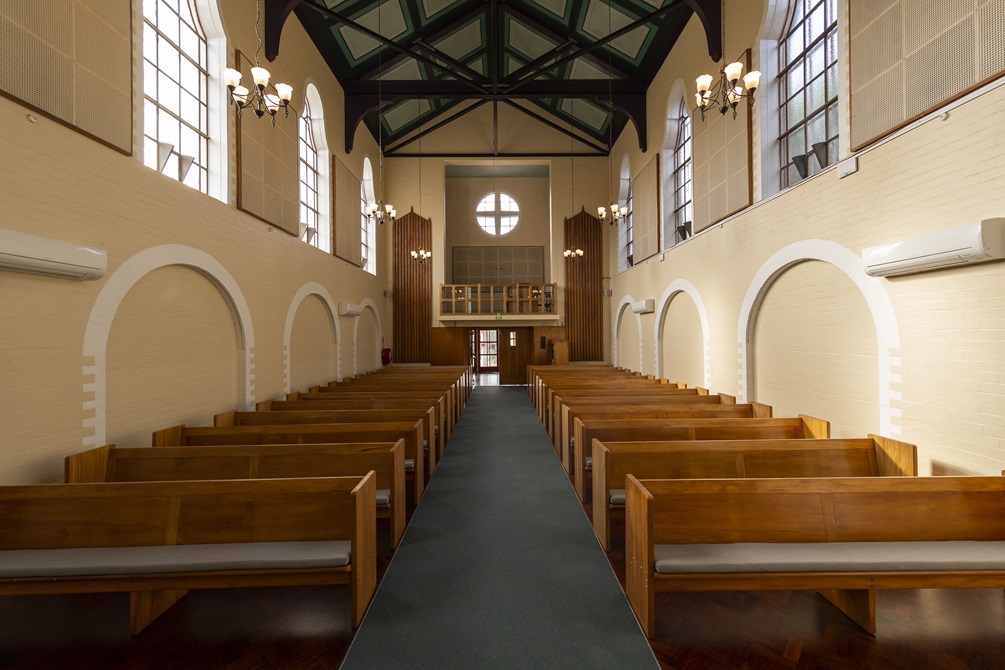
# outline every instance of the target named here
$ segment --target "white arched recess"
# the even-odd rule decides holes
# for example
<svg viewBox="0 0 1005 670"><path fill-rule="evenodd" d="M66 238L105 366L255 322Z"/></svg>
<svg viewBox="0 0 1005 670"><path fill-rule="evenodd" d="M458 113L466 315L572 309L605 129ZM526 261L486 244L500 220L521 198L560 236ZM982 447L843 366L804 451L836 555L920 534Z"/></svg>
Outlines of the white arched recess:
<svg viewBox="0 0 1005 670"><path fill-rule="evenodd" d="M656 312L656 321L654 331L655 353L655 367L654 374L660 378L664 376L663 363L661 356L665 319L671 302L678 293L683 293L688 295L694 303L698 312L701 324L703 341L703 384L704 388L710 388L711 368L710 337L709 323L706 309L697 290L691 282L683 279L677 279L667 286L660 299Z"/></svg>
<svg viewBox="0 0 1005 670"><path fill-rule="evenodd" d="M159 268L175 265L190 267L203 275L216 286L230 307L240 339L238 348L242 351L244 375L240 380L239 395L245 398L245 410L254 406L254 352L255 341L250 311L247 303L233 276L213 257L200 250L183 245L170 244L150 248L136 254L127 260L110 276L98 296L89 316L84 336L82 373L85 380L84 393L94 393L94 399L83 403L84 413L93 412L93 418L84 418L84 430L93 429L93 435L83 438L84 448L106 444L106 379L107 345L113 320L122 301L131 288L146 275Z"/></svg>
<svg viewBox="0 0 1005 670"><path fill-rule="evenodd" d="M901 413L891 405L902 397L900 392L892 390L892 384L901 382L901 374L893 372L893 368L900 365L900 358L892 353L900 344L899 328L892 303L880 279L866 276L861 258L846 247L828 240L816 239L793 243L773 254L758 270L747 291L740 311L738 325L739 381L738 402L747 402L749 391L753 386L753 374L750 366L753 355L753 329L758 311L769 288L776 278L789 267L800 262L817 260L832 264L846 274L859 288L869 307L876 329L878 348L879 417L879 433L885 436L899 435L902 429L892 423Z"/></svg>
<svg viewBox="0 0 1005 670"><path fill-rule="evenodd" d="M361 308L359 316L354 317L353 324L353 375L359 374L358 355L358 332L359 320L362 313L363 309L369 309L375 320L377 333L377 342L383 342L383 332L380 317L376 305L372 299L368 297L363 299L359 304ZM381 368L381 354L380 347L377 347L376 360L372 362L375 370Z"/></svg>
<svg viewBox="0 0 1005 670"><path fill-rule="evenodd" d="M637 301L630 295L625 295L620 301L616 311L614 329L612 341L612 360L615 367L620 366L620 331L623 315ZM639 365L640 369L638 372L643 373L644 361L642 341L642 326L640 314L633 314L636 320L639 336Z"/></svg>
<svg viewBox="0 0 1005 670"><path fill-rule="evenodd" d="M293 325L297 311L304 300L311 295L317 295L324 305L332 328L333 338L333 350L332 369L330 373L330 380L339 380L339 364L341 335L338 322L336 305L327 289L317 282L310 282L299 289L291 302L285 323L283 344L284 354L284 389L286 393L291 393L291 345Z"/></svg>

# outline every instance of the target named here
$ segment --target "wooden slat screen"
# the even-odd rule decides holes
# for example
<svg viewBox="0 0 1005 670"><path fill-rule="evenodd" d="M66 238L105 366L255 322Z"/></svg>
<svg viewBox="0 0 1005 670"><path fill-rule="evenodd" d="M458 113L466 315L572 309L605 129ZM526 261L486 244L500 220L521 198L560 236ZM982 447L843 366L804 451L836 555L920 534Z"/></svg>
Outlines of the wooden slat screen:
<svg viewBox="0 0 1005 670"><path fill-rule="evenodd" d="M566 268L566 318L570 348L570 361L590 361L603 360L602 309L602 235L605 225L598 219L584 210L572 217L565 219L565 249L583 249L584 256L565 260Z"/></svg>
<svg viewBox="0 0 1005 670"><path fill-rule="evenodd" d="M421 262L412 258L409 252L421 249L432 250L431 220L420 217L413 210L395 220L393 235L393 360L402 363L421 363L430 362L430 332L432 324L432 264L435 258Z"/></svg>
<svg viewBox="0 0 1005 670"><path fill-rule="evenodd" d="M361 203L360 192L361 182L338 158L333 158L333 172L335 176L334 201L332 207L335 217L335 255L357 266L362 266L361 251Z"/></svg>

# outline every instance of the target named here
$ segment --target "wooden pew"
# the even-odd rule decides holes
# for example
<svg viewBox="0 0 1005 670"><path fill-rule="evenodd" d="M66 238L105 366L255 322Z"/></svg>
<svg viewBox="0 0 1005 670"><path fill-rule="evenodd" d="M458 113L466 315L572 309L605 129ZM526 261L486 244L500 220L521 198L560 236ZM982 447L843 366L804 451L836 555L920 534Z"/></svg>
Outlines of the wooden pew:
<svg viewBox="0 0 1005 670"><path fill-rule="evenodd" d="M422 400L348 398L350 399L330 399L320 398L312 400L271 400L261 401L256 404L256 411L262 412L279 411L342 410L361 410L406 409L427 411L432 407L436 416L435 428L437 449L437 462L444 452L448 432L445 413L445 402L441 397L438 401Z"/></svg>
<svg viewBox="0 0 1005 670"><path fill-rule="evenodd" d="M550 400L551 408L547 417L550 423L549 433L552 437L554 445L559 448L559 437L561 433L563 417L566 407L573 406L584 408L592 407L605 408L624 406L658 405L664 402L671 403L706 404L735 404L735 397L723 394L710 394L702 389L683 389L667 386L665 391L659 392L634 388L623 388L613 389L601 394L592 391L586 394L563 391L556 391Z"/></svg>
<svg viewBox="0 0 1005 670"><path fill-rule="evenodd" d="M406 392L417 392L445 394L452 423L455 423L463 409L466 398L461 382L455 380L451 383L436 381L385 378L381 380L352 380L348 382L331 382L326 386L311 387L309 392L316 393L338 392L343 393L378 393L385 392L399 395Z"/></svg>
<svg viewBox="0 0 1005 670"><path fill-rule="evenodd" d="M917 476L917 449L915 445L875 435L860 439L712 440L656 442L594 442L594 483L592 501L592 517L594 529L605 551L611 551L610 524L612 511L624 509L624 480L629 473L639 479L759 478Z"/></svg>
<svg viewBox="0 0 1005 670"><path fill-rule="evenodd" d="M589 484L591 477L593 440L625 442L634 441L707 440L830 438L830 422L803 415L796 418L658 419L613 419L575 418L571 451L573 460L574 487L581 502L586 503L591 499Z"/></svg>
<svg viewBox="0 0 1005 670"><path fill-rule="evenodd" d="M138 633L190 589L339 584L351 585L352 625L358 627L376 588L375 533L375 482L372 473L363 477L214 481L32 485L0 487L0 553L5 570L0 578L0 595L129 592L131 632ZM327 543L349 541L349 564L338 568L327 559L316 568L302 562L308 544L314 553L343 553L347 547Z"/></svg>
<svg viewBox="0 0 1005 670"><path fill-rule="evenodd" d="M423 421L417 420L413 422L348 423L344 424L310 424L220 427L191 427L180 425L153 432L152 447L222 445L264 445L348 443L369 442L395 442L399 439L405 439L406 472L412 473L413 499L417 505L424 489L424 460L421 456L422 448Z"/></svg>
<svg viewBox="0 0 1005 670"><path fill-rule="evenodd" d="M567 473L573 474L573 448L571 443L572 427L575 418L590 419L643 419L754 418L772 418L772 407L760 403L724 404L673 402L659 402L655 403L633 403L629 405L587 406L564 405L559 429L560 443L559 453Z"/></svg>
<svg viewBox="0 0 1005 670"><path fill-rule="evenodd" d="M436 424L438 415L432 406L424 410L397 409L337 410L308 410L273 412L260 411L250 412L230 411L214 415L214 426L250 426L304 424L350 423L372 423L419 420L423 422L423 453L426 460L424 467L427 482L436 468L438 450Z"/></svg>
<svg viewBox="0 0 1005 670"><path fill-rule="evenodd" d="M1005 477L892 477L815 479L639 480L629 475L626 502L627 596L647 636L654 637L654 593L660 591L819 590L870 634L876 631L875 593L876 589L1005 588L1005 551ZM689 569L685 567L688 544L703 557ZM727 554L737 554L738 566L726 567L723 562ZM981 564L974 561L977 555L990 553L993 559ZM656 552L666 561L656 573Z"/></svg>
<svg viewBox="0 0 1005 670"><path fill-rule="evenodd" d="M457 418L448 400L448 394L425 391L349 391L332 389L301 392L295 392L287 394L286 401L319 401L332 403L343 400L365 400L384 401L407 400L423 400L436 403L442 413L447 430L445 440L449 440Z"/></svg>
<svg viewBox="0 0 1005 670"><path fill-rule="evenodd" d="M374 471L377 493L377 516L389 519L391 548L396 548L405 529L406 517L404 439L395 442L350 444L221 446L139 448L118 448L113 444L70 455L65 458L65 482L72 483L292 478L306 477L362 476Z"/></svg>

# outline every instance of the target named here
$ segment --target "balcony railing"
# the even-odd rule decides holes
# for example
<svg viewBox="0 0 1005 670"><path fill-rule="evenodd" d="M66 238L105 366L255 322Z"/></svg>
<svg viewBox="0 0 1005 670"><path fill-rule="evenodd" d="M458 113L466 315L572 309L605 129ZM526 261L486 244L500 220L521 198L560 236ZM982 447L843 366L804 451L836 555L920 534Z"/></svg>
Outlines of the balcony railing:
<svg viewBox="0 0 1005 670"><path fill-rule="evenodd" d="M440 293L440 315L553 315L556 310L556 284L479 284L453 285L443 284Z"/></svg>

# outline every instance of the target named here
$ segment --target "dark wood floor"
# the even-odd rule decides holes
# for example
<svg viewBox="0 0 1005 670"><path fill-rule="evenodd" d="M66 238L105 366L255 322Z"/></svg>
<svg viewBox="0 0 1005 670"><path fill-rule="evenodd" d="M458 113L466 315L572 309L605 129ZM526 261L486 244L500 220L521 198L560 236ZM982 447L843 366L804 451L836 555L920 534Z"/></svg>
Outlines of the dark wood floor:
<svg viewBox="0 0 1005 670"><path fill-rule="evenodd" d="M652 647L663 668L685 670L751 670L772 668L827 669L1005 670L1005 594L997 589L880 592L877 598L879 635L873 637L863 632L818 595L811 592L736 592L657 595L657 636ZM221 590L191 592L136 637L128 634L128 596L120 594L0 598L0 668L136 668L165 669L220 668L237 669L338 668L351 642L348 589L344 587ZM624 552L609 553L613 570L624 583ZM381 574L390 555L385 532L380 533ZM623 523L614 523L614 539L623 547Z"/></svg>

